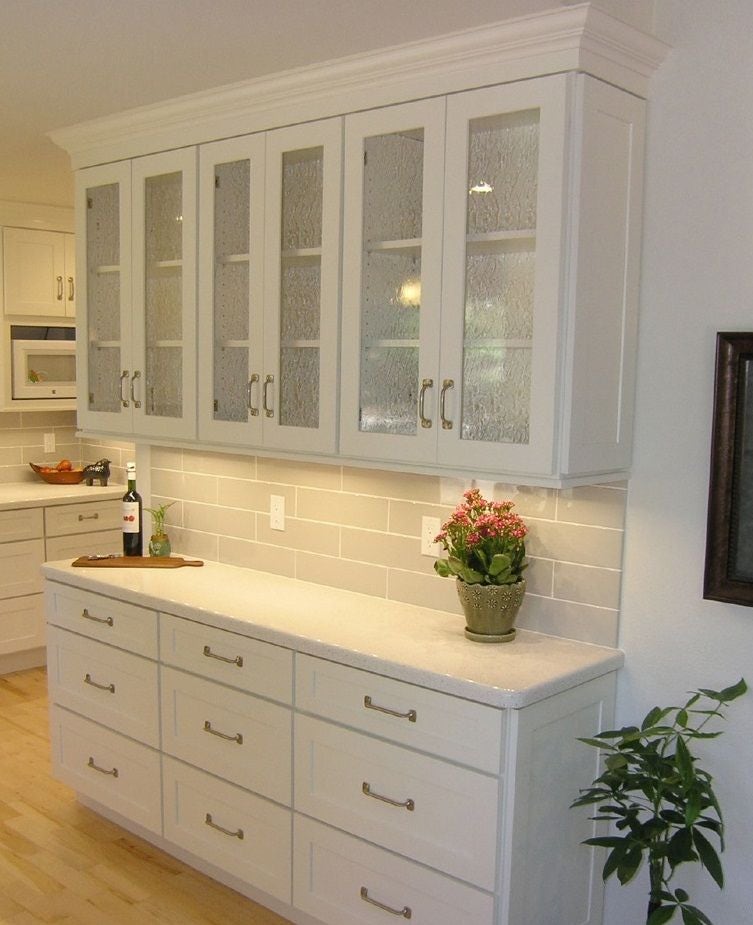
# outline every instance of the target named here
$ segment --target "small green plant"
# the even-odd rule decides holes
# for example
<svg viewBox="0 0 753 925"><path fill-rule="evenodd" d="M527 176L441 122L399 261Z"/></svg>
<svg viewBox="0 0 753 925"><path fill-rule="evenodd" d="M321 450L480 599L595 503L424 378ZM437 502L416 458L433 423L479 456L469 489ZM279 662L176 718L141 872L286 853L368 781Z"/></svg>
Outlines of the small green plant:
<svg viewBox="0 0 753 925"><path fill-rule="evenodd" d="M622 885L631 880L646 860L650 884L646 925L665 925L680 909L684 925L714 925L702 911L689 903L688 893L680 888L670 892L669 882L680 864L699 861L721 889L724 882L719 854L724 848L722 812L712 787L712 775L699 767L697 759L690 751L691 740L711 740L722 733L705 728L712 720L725 717L722 707L746 693L747 683L742 679L736 684L721 691L700 689L681 707L652 708L641 724L603 732L580 741L606 752L605 771L573 802L572 807L599 804L595 820L613 822L617 834L589 838L584 843L610 849L603 870L604 881L615 873ZM718 840L719 852L709 839L708 833Z"/></svg>
<svg viewBox="0 0 753 925"><path fill-rule="evenodd" d="M147 511L151 513L152 517L153 531L153 535L157 536L161 536L165 534L165 520L167 509L172 506L175 502L168 502L170 503L160 505L155 508L146 508Z"/></svg>

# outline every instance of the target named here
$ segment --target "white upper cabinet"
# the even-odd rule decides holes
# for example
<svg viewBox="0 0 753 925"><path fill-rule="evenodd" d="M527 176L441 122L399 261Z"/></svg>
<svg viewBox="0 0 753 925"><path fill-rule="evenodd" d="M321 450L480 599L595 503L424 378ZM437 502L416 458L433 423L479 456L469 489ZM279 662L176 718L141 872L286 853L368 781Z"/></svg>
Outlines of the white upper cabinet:
<svg viewBox="0 0 753 925"><path fill-rule="evenodd" d="M6 227L3 231L4 297L5 314L10 315L73 318L76 312L75 248L73 235L63 232L23 228Z"/></svg>

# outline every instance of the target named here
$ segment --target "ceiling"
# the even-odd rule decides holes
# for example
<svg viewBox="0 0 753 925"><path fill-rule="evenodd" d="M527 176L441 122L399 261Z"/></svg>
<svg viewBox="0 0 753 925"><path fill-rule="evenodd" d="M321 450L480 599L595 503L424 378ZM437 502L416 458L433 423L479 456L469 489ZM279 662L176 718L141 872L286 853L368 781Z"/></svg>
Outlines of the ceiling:
<svg viewBox="0 0 753 925"><path fill-rule="evenodd" d="M575 2L571 0L283 0L61 0L0 0L0 200L72 205L73 184L67 155L45 136L51 130L172 97L314 63L472 27ZM652 0L631 0L630 18L643 27ZM624 17L623 0L597 0Z"/></svg>

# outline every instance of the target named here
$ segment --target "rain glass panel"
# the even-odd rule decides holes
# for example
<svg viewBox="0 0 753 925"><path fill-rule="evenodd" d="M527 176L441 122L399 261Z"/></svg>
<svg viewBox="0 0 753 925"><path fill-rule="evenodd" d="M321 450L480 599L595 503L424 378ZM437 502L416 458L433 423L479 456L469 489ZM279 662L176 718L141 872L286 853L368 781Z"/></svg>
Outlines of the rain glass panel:
<svg viewBox="0 0 753 925"><path fill-rule="evenodd" d="M364 142L363 236L361 314L360 403L359 430L371 432L408 435L416 434L419 360L424 133L422 129L371 137Z"/></svg>

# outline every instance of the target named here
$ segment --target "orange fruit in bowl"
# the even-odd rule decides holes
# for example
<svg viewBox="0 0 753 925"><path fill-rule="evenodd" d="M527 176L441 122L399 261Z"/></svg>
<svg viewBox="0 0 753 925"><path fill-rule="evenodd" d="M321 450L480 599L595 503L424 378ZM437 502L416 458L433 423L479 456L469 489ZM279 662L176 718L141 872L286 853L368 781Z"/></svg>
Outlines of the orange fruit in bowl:
<svg viewBox="0 0 753 925"><path fill-rule="evenodd" d="M57 464L56 469L61 472L66 471L71 471L73 467L71 461L66 459L63 459Z"/></svg>

